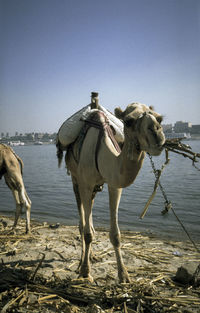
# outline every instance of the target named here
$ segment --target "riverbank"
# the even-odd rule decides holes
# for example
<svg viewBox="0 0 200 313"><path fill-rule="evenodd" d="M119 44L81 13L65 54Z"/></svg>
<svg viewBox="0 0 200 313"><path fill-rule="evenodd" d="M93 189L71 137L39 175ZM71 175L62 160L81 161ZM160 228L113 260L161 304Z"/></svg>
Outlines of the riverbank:
<svg viewBox="0 0 200 313"><path fill-rule="evenodd" d="M115 256L109 240L108 232L103 229L96 230L95 239L92 246L95 259L92 265L92 273L94 280L92 284L77 278L76 272L79 262L81 247L79 232L77 226L67 226L56 224L40 223L32 221L32 231L31 235L25 235L25 221L21 219L15 233L10 230L14 219L8 217L0 216L0 257L1 261L0 270L0 309L2 313L9 312L84 312L92 313L102 312L124 312L128 313L139 312L199 312L200 302L200 293L199 282L195 286L190 283L184 284L174 281L178 268L190 264L197 267L199 263L199 255L189 242L177 242L160 239L148 234L129 231L122 232L122 250L124 261L130 276L132 283L118 285Z"/></svg>

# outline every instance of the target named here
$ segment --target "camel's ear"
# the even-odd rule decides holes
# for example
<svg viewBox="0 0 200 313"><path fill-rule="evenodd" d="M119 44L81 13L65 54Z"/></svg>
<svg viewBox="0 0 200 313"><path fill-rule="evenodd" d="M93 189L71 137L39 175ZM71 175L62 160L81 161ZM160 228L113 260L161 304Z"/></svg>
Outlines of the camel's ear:
<svg viewBox="0 0 200 313"><path fill-rule="evenodd" d="M115 108L114 112L116 117L120 119L123 119L123 112L121 108L120 107L116 107L118 108Z"/></svg>
<svg viewBox="0 0 200 313"><path fill-rule="evenodd" d="M153 111L154 111L154 107L153 106L149 106L149 109Z"/></svg>

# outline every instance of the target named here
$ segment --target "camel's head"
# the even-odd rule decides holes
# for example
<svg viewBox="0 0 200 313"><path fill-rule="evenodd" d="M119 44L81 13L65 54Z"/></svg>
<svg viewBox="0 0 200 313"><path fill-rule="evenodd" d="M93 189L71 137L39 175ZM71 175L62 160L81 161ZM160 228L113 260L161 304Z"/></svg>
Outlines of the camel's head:
<svg viewBox="0 0 200 313"><path fill-rule="evenodd" d="M144 151L149 153L149 154L157 156L162 152L164 141L165 143L165 138L161 124L162 120L162 116L154 111L152 107L149 107L143 104L137 103L132 103L123 111L119 108L115 108L115 116L124 121L124 127L125 135L131 144L135 145L138 151Z"/></svg>

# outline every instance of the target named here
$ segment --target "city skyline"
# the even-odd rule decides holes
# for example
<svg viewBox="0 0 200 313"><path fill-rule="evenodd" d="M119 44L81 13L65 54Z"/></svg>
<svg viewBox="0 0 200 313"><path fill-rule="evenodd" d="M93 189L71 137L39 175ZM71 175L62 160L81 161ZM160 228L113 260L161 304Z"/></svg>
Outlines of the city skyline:
<svg viewBox="0 0 200 313"><path fill-rule="evenodd" d="M24 136L32 134L39 135L45 135L43 134L53 135L57 133L58 132L51 132L43 131L45 132L35 131L33 132L31 131L24 133L16 131L13 133L12 133L5 131L0 131L0 138L4 136L5 137L11 137ZM177 124L181 123L186 124L188 124L192 126L190 127L195 126L199 126L200 129L200 122L196 124L193 124L187 121L177 121L174 123L167 123L169 124L162 123L163 128L165 128L165 126L172 126L173 129Z"/></svg>
<svg viewBox="0 0 200 313"><path fill-rule="evenodd" d="M10 132L6 130L2 130L2 132L0 129L0 134L5 133L3 134L9 133L9 136L22 135L31 134L31 133L34 134L43 134L47 133L48 134L52 134L57 133L61 125L60 125L57 131L46 131L48 130L40 131L37 130L33 131L30 130L25 132L21 132L17 130L13 131ZM163 127L165 125L171 125L173 126L178 122L188 123L192 125L200 125L200 120L199 122L194 124L189 121L183 120L179 121L176 121L173 123L168 122L170 123L168 123L162 122ZM16 134L17 132L17 135Z"/></svg>
<svg viewBox="0 0 200 313"><path fill-rule="evenodd" d="M17 130L22 133L29 132L57 132L64 120L83 107L90 103L90 95L93 90L99 92L99 102L109 111L114 112L114 108L120 106L123 110L130 102L139 102L154 106L155 110L164 116L164 124L173 123L178 120L187 120L194 124L198 124L200 113L200 27L199 21L200 7L200 0L125 0L95 1L89 0L81 1L61 0L57 1L51 0L36 1L32 0L0 0L0 39L1 43L0 58L0 130L13 133Z"/></svg>

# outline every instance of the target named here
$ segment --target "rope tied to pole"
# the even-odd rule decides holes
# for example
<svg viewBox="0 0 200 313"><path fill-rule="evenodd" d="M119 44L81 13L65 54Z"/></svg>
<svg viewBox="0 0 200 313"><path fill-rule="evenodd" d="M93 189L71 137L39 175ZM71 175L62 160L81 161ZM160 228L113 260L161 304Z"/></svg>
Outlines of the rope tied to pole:
<svg viewBox="0 0 200 313"><path fill-rule="evenodd" d="M142 213L141 212L140 219L144 218L145 215L147 211L149 206L153 199L156 193L158 186L159 186L162 192L163 196L165 200L165 210L162 212L166 211L167 213L168 211L169 210L171 205L170 201L168 201L166 194L160 182L160 178L163 171L165 167L169 162L170 160L168 156L168 152L166 148L165 151L165 155L166 159L164 164L162 166L160 170L158 170L156 169L151 155L149 154L148 154L151 164L154 174L156 178L155 184L154 185L154 189L151 196L150 197L145 206Z"/></svg>

